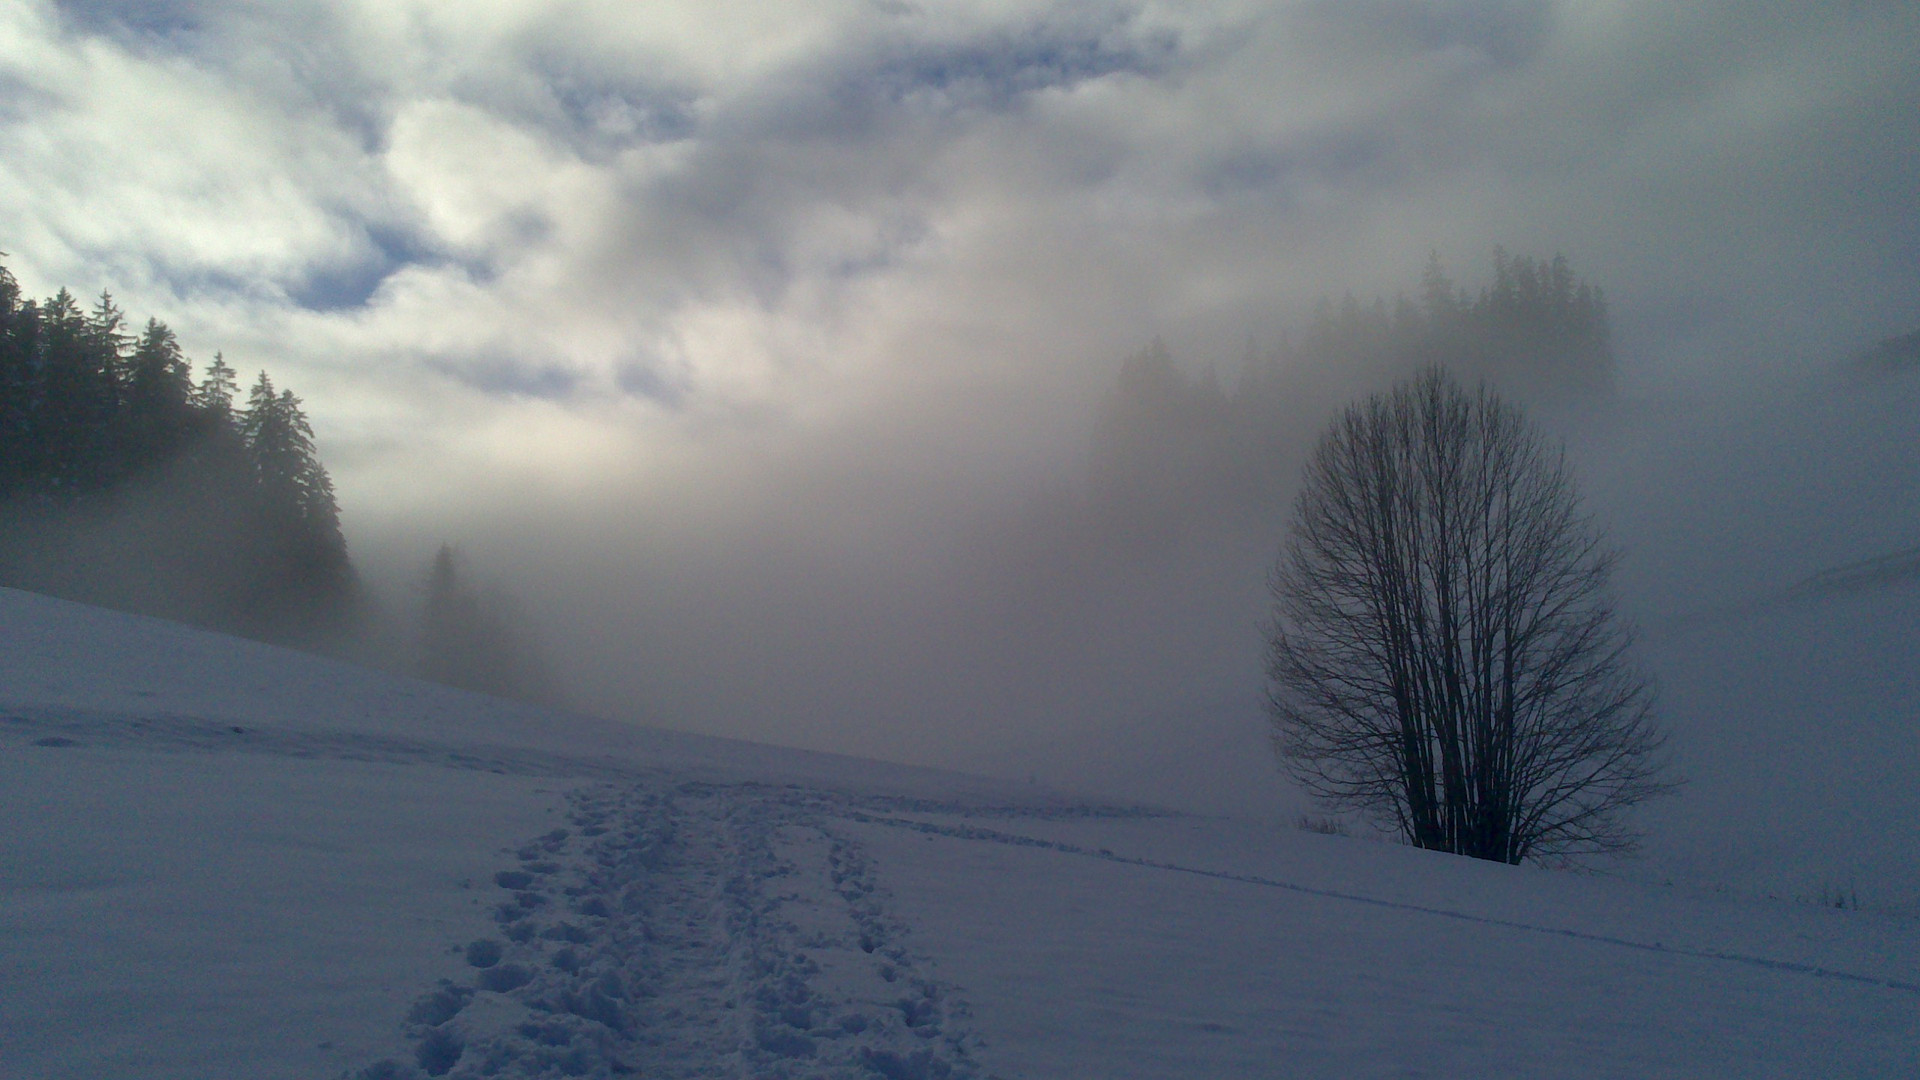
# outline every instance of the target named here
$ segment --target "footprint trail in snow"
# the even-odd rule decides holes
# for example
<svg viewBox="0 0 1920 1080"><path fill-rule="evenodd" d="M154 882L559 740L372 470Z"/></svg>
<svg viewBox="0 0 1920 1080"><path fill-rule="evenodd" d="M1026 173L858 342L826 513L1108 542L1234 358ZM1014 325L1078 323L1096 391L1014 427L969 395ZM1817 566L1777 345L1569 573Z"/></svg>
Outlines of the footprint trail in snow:
<svg viewBox="0 0 1920 1080"><path fill-rule="evenodd" d="M913 954L862 849L832 827L816 793L758 784L670 783L585 787L572 796L570 825L529 842L495 878L497 935L465 945L471 980L445 983L418 999L405 1020L414 1060L386 1060L352 1074L360 1080L399 1080L421 1076L484 1077L623 1076L955 1080L979 1075L964 1001L932 976L930 962Z"/></svg>

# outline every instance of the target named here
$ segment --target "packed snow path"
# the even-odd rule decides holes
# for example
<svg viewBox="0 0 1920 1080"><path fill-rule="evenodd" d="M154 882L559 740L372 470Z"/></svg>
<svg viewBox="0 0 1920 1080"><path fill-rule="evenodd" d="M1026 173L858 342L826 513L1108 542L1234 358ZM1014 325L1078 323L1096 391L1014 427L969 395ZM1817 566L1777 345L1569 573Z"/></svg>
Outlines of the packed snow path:
<svg viewBox="0 0 1920 1080"><path fill-rule="evenodd" d="M383 1061L361 1072L364 1077L439 1076L858 1077L922 1080L973 1077L964 1007L954 990L933 980L904 943L864 855L786 791L752 784L642 782L589 788L575 794L569 823L520 848L517 867L496 872L498 936L476 939L463 952L476 973L471 985L448 981L419 1000L408 1014L414 1061Z"/></svg>

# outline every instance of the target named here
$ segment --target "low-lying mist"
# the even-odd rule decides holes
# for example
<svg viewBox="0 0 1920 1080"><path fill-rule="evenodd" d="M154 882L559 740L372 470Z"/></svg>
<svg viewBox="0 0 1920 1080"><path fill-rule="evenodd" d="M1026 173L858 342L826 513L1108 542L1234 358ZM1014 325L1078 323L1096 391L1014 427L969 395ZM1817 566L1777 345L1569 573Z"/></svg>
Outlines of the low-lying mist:
<svg viewBox="0 0 1920 1080"><path fill-rule="evenodd" d="M583 499L520 495L512 513L459 537L481 573L507 583L548 645L568 699L586 711L675 728L987 773L1289 824L1308 807L1274 767L1263 709L1266 573L1283 534L1298 468L1334 410L1400 375L1392 365L1342 370L1306 340L1209 367L1150 345L1085 390L1077 415L1059 402L945 402L906 423L896 414L727 458L699 484ZM1885 763L1914 756L1919 579L1899 556L1920 541L1920 450L1909 434L1920 396L1920 367L1846 364L1847 341L1791 374L1686 395L1616 386L1533 384L1518 395L1550 438L1565 442L1592 512L1626 554L1615 579L1623 613L1641 628L1637 657L1657 681L1682 795L1648 808L1650 867L1664 875L1809 896L1842 877L1894 904L1920 896L1907 848L1886 841L1920 806ZM1893 554L1875 573L1821 573Z"/></svg>
<svg viewBox="0 0 1920 1080"><path fill-rule="evenodd" d="M1310 808L1275 767L1263 705L1267 572L1286 530L1299 470L1336 411L1434 361L1518 399L1549 438L1565 444L1590 510L1624 552L1615 580L1622 613L1639 626L1638 661L1655 677L1683 795L1646 808L1653 868L1673 878L1816 896L1841 887L1894 907L1920 899L1914 845L1897 843L1920 800L1893 765L1919 753L1920 445L1911 436L1920 383L1913 335L1859 354L1856 340L1773 374L1650 388L1611 341L1606 310L1563 263L1500 257L1485 288L1458 290L1431 265L1419 301L1327 304L1274 343L1224 357L1184 356L1156 340L1097 364L1022 380L1010 364L934 386L905 379L811 422L710 431L677 458L560 487L481 479L453 512L362 528L345 518L361 585L355 612L321 637L276 634L273 607L244 594L247 526L187 470L160 470L61 510L26 502L8 507L0 555L14 584L222 628L244 613L257 634L466 687L664 727L972 771L1290 825Z"/></svg>

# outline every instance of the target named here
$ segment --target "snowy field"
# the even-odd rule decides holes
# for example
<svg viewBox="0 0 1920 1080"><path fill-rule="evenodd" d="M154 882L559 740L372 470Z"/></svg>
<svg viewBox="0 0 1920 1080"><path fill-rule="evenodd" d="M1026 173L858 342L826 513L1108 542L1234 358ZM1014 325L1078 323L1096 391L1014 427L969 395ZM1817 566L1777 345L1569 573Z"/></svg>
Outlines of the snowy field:
<svg viewBox="0 0 1920 1080"><path fill-rule="evenodd" d="M527 1076L764 1077L1920 1077L1920 920L1461 860L1379 843L1091 802L995 781L614 725L534 710L168 625L0 589L0 1076L58 1078Z"/></svg>

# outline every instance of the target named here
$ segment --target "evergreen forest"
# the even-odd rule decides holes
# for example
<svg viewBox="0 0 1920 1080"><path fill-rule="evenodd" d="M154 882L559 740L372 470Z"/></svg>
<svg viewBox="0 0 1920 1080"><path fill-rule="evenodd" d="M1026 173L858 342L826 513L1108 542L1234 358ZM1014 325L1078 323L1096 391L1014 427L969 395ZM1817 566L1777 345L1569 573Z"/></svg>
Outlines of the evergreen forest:
<svg viewBox="0 0 1920 1080"><path fill-rule="evenodd" d="M236 372L218 355L197 379L172 330L153 318L136 332L108 293L85 309L65 288L46 300L26 298L13 274L0 265L0 584L287 644L336 649L353 636L360 603L331 481L315 450L311 426L298 397L261 372L240 401Z"/></svg>

